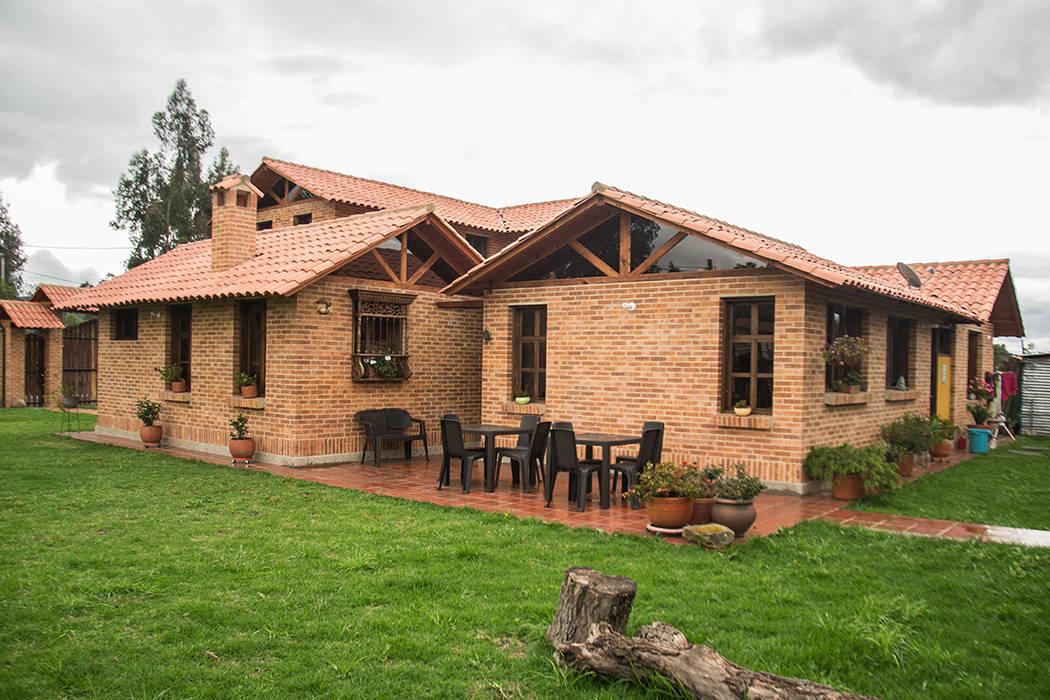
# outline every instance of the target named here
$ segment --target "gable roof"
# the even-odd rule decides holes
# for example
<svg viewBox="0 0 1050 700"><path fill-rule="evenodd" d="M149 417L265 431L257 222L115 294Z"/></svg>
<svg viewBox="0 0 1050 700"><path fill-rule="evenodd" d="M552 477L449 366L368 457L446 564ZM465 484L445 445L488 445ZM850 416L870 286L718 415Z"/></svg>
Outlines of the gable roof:
<svg viewBox="0 0 1050 700"><path fill-rule="evenodd" d="M256 256L228 269L217 271L211 269L211 239L180 245L173 250L83 292L74 302L106 306L216 298L273 295L289 296L384 241L425 222L437 228L449 238L454 266L464 270L481 260L480 255L458 234L433 213L431 207L411 207L404 209L366 213L307 225L296 226L256 233ZM56 308L72 308L72 302L56 304Z"/></svg>
<svg viewBox="0 0 1050 700"><path fill-rule="evenodd" d="M685 232L709 239L826 286L848 286L922 305L969 319L976 319L975 315L950 303L918 293L910 288L891 285L862 270L845 266L811 253L801 247L681 208L595 182L592 188L592 194L577 201L574 205L543 225L524 235L443 289L446 293L477 292L499 277L499 271L509 261L529 250L541 251L544 240L566 222L584 210L602 204L608 204L646 217Z"/></svg>
<svg viewBox="0 0 1050 700"><path fill-rule="evenodd" d="M13 325L22 328L59 329L64 328L60 315L53 311L49 302L41 301L0 300L0 309L6 317L10 319Z"/></svg>
<svg viewBox="0 0 1050 700"><path fill-rule="evenodd" d="M433 205L435 213L447 221L493 232L524 232L536 227L572 204L573 200L560 200L519 205L500 209L410 188L271 158L264 156L262 163L252 176L254 180L264 167L304 188L317 197L333 201L379 209L401 208L410 206Z"/></svg>
<svg viewBox="0 0 1050 700"><path fill-rule="evenodd" d="M982 322L995 322L997 335L1007 335L1024 336L1023 325L1016 299L1008 259L985 259L967 261L916 263L909 264L919 277L923 285L915 291L926 296L942 300L976 315ZM862 266L855 268L891 286L908 287L907 283L894 265Z"/></svg>
<svg viewBox="0 0 1050 700"><path fill-rule="evenodd" d="M75 287L64 285L45 283L41 283L37 288L30 300L36 302L45 301L55 305L69 301L83 294L87 288ZM76 310L91 312L97 312L98 308L94 306L89 306L77 305Z"/></svg>

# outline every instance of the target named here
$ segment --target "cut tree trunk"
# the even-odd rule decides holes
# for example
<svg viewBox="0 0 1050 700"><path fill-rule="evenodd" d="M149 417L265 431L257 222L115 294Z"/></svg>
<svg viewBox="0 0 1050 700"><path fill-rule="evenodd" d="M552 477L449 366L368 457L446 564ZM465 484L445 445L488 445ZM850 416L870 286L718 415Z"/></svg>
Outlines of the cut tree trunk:
<svg viewBox="0 0 1050 700"><path fill-rule="evenodd" d="M725 700L744 699L841 700L871 697L842 692L828 686L740 667L705 645L692 645L680 631L660 621L641 627L635 637L623 635L636 589L635 581L621 577L607 577L592 569L573 567L568 569L555 616L547 635L555 649L555 659L561 664L618 678L644 680L653 673L666 677L695 698ZM608 621L599 618L607 610L613 617ZM588 630L581 639L584 624Z"/></svg>

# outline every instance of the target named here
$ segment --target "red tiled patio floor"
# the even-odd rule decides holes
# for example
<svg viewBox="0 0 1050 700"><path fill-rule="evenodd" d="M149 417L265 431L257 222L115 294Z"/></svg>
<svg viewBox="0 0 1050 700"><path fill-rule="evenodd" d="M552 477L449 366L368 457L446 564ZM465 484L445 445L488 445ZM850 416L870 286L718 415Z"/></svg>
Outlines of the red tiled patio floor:
<svg viewBox="0 0 1050 700"><path fill-rule="evenodd" d="M261 463L254 463L248 468L281 476L312 481L336 487L454 507L468 507L490 512L505 513L609 532L648 535L645 509L633 511L627 502L615 497L609 510L601 510L597 503L597 493L593 494L584 513L579 513L567 498L567 477L558 478L551 508L544 507L542 487L525 494L511 486L511 471L506 463L495 493L485 493L482 469L475 470L469 494L462 494L455 463L452 484L438 492L436 488L441 459L436 455L428 464L423 458L384 460L380 466L352 464L297 468ZM846 510L840 508L845 503L823 495L803 496L763 493L756 500L757 519L746 537L764 536L804 520L817 519L908 534L963 539L975 537L1000 541L1021 541L1009 528L990 528L984 525ZM229 467L230 459L224 456L173 447L151 448L151 450L179 458L194 459ZM78 440L144 450L141 442L89 432L67 433ZM931 464L927 471L937 471L969 458L968 454L956 450L947 462ZM1043 540L1048 533L1025 531L1028 539ZM685 543L681 538L670 537L668 542Z"/></svg>

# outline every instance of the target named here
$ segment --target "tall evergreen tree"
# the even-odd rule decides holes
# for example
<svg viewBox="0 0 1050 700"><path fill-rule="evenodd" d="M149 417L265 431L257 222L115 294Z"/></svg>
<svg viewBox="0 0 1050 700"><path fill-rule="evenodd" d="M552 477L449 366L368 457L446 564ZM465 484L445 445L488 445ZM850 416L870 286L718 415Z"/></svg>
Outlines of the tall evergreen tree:
<svg viewBox="0 0 1050 700"><path fill-rule="evenodd" d="M0 298L12 299L16 298L22 283L22 270L26 260L23 248L20 228L11 220L7 204L0 194L0 257L3 261L0 265L3 270L3 274L0 278Z"/></svg>
<svg viewBox="0 0 1050 700"><path fill-rule="evenodd" d="M154 132L161 145L154 154L145 149L131 155L128 170L120 177L115 193L116 215L110 226L118 230L126 230L134 248L127 262L129 269L172 249L179 243L200 240L210 236L209 224L211 209L208 187L224 177L237 171L239 166L232 163L225 147L221 149L205 175L202 165L204 155L213 144L214 136L208 112L198 108L184 80L180 79L168 99L165 111L156 112L152 119Z"/></svg>

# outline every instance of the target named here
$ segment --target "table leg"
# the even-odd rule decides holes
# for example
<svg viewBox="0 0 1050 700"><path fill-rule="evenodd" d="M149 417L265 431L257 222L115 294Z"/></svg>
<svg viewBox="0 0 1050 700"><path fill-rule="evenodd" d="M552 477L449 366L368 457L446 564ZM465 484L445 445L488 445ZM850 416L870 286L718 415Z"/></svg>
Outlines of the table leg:
<svg viewBox="0 0 1050 700"><path fill-rule="evenodd" d="M602 458L601 469L599 473L600 505L600 509L610 509L610 454L611 448L607 446L602 449Z"/></svg>
<svg viewBox="0 0 1050 700"><path fill-rule="evenodd" d="M495 440L494 436L488 435L485 439L485 491L489 493L494 492L495 486L494 482L495 466Z"/></svg>

